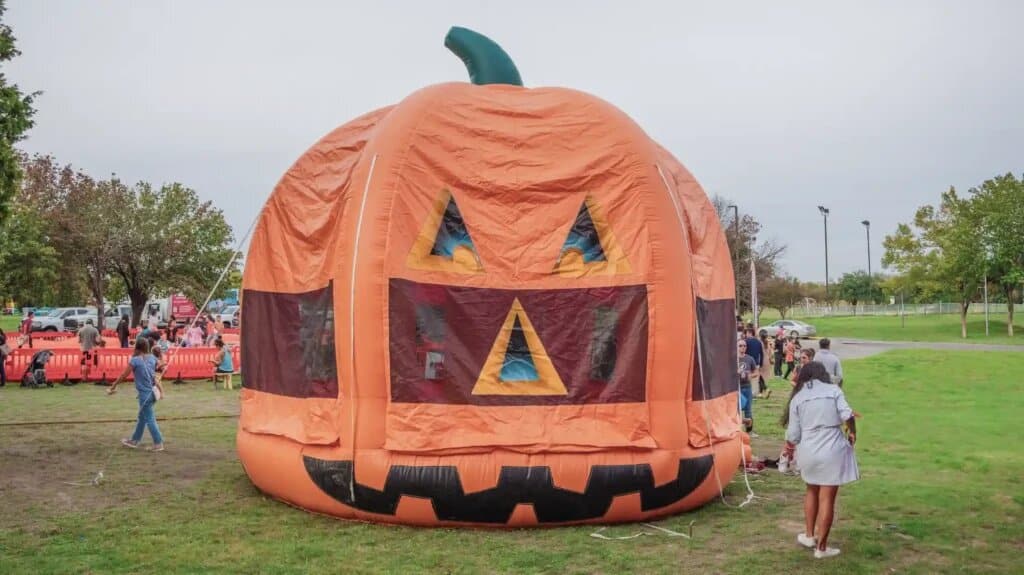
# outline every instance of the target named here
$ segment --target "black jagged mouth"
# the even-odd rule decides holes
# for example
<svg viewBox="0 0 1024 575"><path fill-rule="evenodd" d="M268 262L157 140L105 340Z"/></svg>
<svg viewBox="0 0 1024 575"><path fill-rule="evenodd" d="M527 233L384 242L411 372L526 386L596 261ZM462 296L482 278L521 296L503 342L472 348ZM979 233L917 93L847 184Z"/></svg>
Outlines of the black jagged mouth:
<svg viewBox="0 0 1024 575"><path fill-rule="evenodd" d="M680 459L676 478L662 485L656 485L650 464L595 465L590 468L586 489L581 493L558 487L554 483L550 466L502 466L497 484L491 488L471 493L464 493L458 468L454 466L423 466L391 465L382 491L354 482L354 466L352 460L327 460L304 456L304 465L311 479L327 495L349 507L370 513L395 516L401 497L429 498L438 521L444 521L499 525L508 523L517 505L530 504L540 524L566 523L598 519L606 515L616 496L639 493L642 512L662 509L680 501L700 486L710 473L714 463L712 454Z"/></svg>

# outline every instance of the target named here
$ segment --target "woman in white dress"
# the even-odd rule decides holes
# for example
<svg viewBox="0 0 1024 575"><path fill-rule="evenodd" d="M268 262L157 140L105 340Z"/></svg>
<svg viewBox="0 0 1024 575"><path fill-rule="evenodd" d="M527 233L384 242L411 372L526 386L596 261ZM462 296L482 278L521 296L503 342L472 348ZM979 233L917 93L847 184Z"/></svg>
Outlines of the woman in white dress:
<svg viewBox="0 0 1024 575"><path fill-rule="evenodd" d="M835 502L839 487L858 479L859 472L853 448L856 440L856 431L854 414L841 389L832 383L825 367L820 363L811 361L802 367L781 421L786 428L786 449L791 458L795 449L795 458L807 487L804 503L805 531L797 536L799 544L815 549L815 558L831 557L839 554L839 549L828 547L827 542L833 519ZM842 425L845 421L849 434L843 434Z"/></svg>

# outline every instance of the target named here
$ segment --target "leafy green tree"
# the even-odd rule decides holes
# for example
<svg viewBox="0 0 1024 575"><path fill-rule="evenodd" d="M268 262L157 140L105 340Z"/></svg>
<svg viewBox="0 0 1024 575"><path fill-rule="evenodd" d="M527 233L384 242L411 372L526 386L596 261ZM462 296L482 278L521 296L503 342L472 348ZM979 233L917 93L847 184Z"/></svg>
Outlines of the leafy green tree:
<svg viewBox="0 0 1024 575"><path fill-rule="evenodd" d="M57 278L58 251L49 243L46 233L46 225L37 212L30 207L15 204L0 229L4 241L0 243L0 289L5 297L12 299L20 306L36 306L53 304L55 299L54 288Z"/></svg>
<svg viewBox="0 0 1024 575"><path fill-rule="evenodd" d="M1013 336L1014 305L1024 281L1024 177L1019 180L1009 173L986 181L980 186L971 190L981 224L984 241L990 266L989 275L1001 288L1008 307L1007 335Z"/></svg>
<svg viewBox="0 0 1024 575"><path fill-rule="evenodd" d="M887 236L883 242L884 249L883 266L896 268L901 274L923 281L947 286L960 304L960 312L962 337L967 338L966 318L969 307L977 292L988 265L978 209L969 199L962 198L952 188L942 194L939 207L927 205L917 209L914 221L916 231L906 224L900 224L895 234Z"/></svg>
<svg viewBox="0 0 1024 575"><path fill-rule="evenodd" d="M157 189L146 183L140 183L128 191L125 202L112 217L111 223L118 231L118 243L111 269L122 280L131 303L134 317L141 317L146 302L152 295L182 292L199 305L213 286L232 254L232 232L221 211L208 202L201 202L194 191L177 183L165 185Z"/></svg>
<svg viewBox="0 0 1024 575"><path fill-rule="evenodd" d="M111 270L120 247L121 229L108 220L126 206L130 195L128 189L116 179L96 182L84 176L76 185L69 188L57 217L62 239L62 256L74 259L83 275L96 306L101 326L105 311L105 305Z"/></svg>
<svg viewBox="0 0 1024 575"><path fill-rule="evenodd" d="M840 279L838 285L838 296L852 305L856 306L858 302L870 302L874 303L882 300L883 296L878 278L873 278L864 271L860 270L852 273L845 273Z"/></svg>
<svg viewBox="0 0 1024 575"><path fill-rule="evenodd" d="M765 281L759 290L759 298L764 306L776 309L779 313L782 319L786 318L788 311L802 300L804 295L800 282L794 277L773 277Z"/></svg>
<svg viewBox="0 0 1024 575"><path fill-rule="evenodd" d="M19 162L20 158L14 146L34 124L32 118L34 114L33 99L38 93L23 94L17 85L9 84L5 76L0 72L0 223L10 214L10 203L18 190L21 174ZM3 15L6 10L5 2L0 0L0 64L11 60L21 54L15 46L15 39L9 26L2 22Z"/></svg>
<svg viewBox="0 0 1024 575"><path fill-rule="evenodd" d="M55 266L56 280L53 285L53 301L46 302L59 306L75 306L83 304L90 294L81 262L70 252L72 243L68 220L75 220L79 216L67 208L68 197L77 189L94 185L93 180L83 173L75 170L69 165L62 166L51 156L38 155L31 158L21 157L21 168L24 175L17 199L19 205L33 210L44 224L45 234L50 244L57 250L58 256Z"/></svg>

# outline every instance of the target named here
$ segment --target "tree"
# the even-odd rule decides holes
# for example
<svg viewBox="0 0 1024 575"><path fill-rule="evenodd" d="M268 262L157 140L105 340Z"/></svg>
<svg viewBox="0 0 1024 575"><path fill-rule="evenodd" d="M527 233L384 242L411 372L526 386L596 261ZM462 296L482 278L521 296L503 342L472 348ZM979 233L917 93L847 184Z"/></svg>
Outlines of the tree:
<svg viewBox="0 0 1024 575"><path fill-rule="evenodd" d="M155 190L148 183L140 183L128 191L124 206L114 216L118 231L118 245L111 269L122 280L131 303L134 317L142 317L143 308L150 297L158 293L167 294L182 292L192 300L201 303L232 255L232 233L220 210L213 207L211 202L201 202L194 191L177 183L169 184Z"/></svg>
<svg viewBox="0 0 1024 575"><path fill-rule="evenodd" d="M10 203L18 190L21 175L19 157L14 146L34 124L32 118L34 114L33 101L38 92L24 95L16 84L8 84L4 75L0 72L0 223L10 214ZM5 2L0 0L0 63L9 61L21 54L15 46L15 39L9 26L1 22L6 9Z"/></svg>
<svg viewBox="0 0 1024 575"><path fill-rule="evenodd" d="M1010 173L985 181L981 186L970 190L980 218L983 236L990 265L988 276L1000 285L1006 301L1008 313L1007 329L1008 335L1013 336L1014 303L1024 280L1024 177L1019 181Z"/></svg>
<svg viewBox="0 0 1024 575"><path fill-rule="evenodd" d="M878 278L873 278L864 271L860 270L852 273L845 273L841 278L838 284L838 296L852 305L856 306L858 302L867 302L865 301L877 302L882 300L883 296L880 286L880 282Z"/></svg>
<svg viewBox="0 0 1024 575"><path fill-rule="evenodd" d="M127 204L129 195L127 188L115 179L107 181L95 182L83 175L77 183L68 189L63 206L58 218L63 242L62 255L71 259L79 265L96 306L99 326L104 324L106 293L110 279L110 273L119 248L123 229L110 220L112 214L116 214Z"/></svg>
<svg viewBox="0 0 1024 575"><path fill-rule="evenodd" d="M782 319L786 318L786 313L804 297L799 280L792 277L774 277L767 280L763 283L759 292L760 301L767 307L775 308L779 313Z"/></svg>
<svg viewBox="0 0 1024 575"><path fill-rule="evenodd" d="M715 195L712 199L712 203L718 215L720 223L725 234L732 258L737 285L736 304L739 314L752 308L751 295L751 284L750 261L752 255L759 284L778 274L779 260L786 250L786 246L773 240L763 241L757 244L757 237L762 225L750 214L742 214L737 223L734 211L729 207L731 201L721 196Z"/></svg>
<svg viewBox="0 0 1024 575"><path fill-rule="evenodd" d="M58 254L55 266L56 280L53 284L53 300L46 303L61 306L80 306L89 296L89 292L80 262L66 252L72 249L72 241L66 220L78 218L77 214L67 209L68 198L76 188L95 185L93 180L83 173L75 170L70 165L62 166L51 156L38 155L31 158L21 157L22 183L17 198L18 204L33 211L44 225L45 235Z"/></svg>
<svg viewBox="0 0 1024 575"><path fill-rule="evenodd" d="M946 286L960 303L961 329L962 337L967 338L966 318L969 306L976 293L988 266L977 207L968 199L962 198L952 188L942 194L938 208L928 205L919 208L915 214L914 225L916 232L907 224L900 224L895 234L887 236L883 242L885 249L882 265L895 267L901 274Z"/></svg>
<svg viewBox="0 0 1024 575"><path fill-rule="evenodd" d="M52 304L54 299L54 288L57 278L58 251L48 242L45 223L31 207L16 204L12 208L7 218L0 228L3 240L0 244L0 289L5 298L11 298L21 306L35 306Z"/></svg>

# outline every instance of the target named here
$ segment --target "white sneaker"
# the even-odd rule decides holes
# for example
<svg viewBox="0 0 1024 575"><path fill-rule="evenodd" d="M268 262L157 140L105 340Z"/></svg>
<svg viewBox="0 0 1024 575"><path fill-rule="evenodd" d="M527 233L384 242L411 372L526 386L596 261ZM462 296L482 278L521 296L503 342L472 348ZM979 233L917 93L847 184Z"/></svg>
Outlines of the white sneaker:
<svg viewBox="0 0 1024 575"><path fill-rule="evenodd" d="M825 550L815 549L814 556L816 559L827 558L836 556L840 554L840 549L836 548L827 547Z"/></svg>
<svg viewBox="0 0 1024 575"><path fill-rule="evenodd" d="M747 435L751 438L757 438L761 437L756 433L752 431Z"/></svg>
<svg viewBox="0 0 1024 575"><path fill-rule="evenodd" d="M813 549L817 546L817 541L814 537L810 537L803 533L799 533L797 536L797 540L799 544L803 546L808 548Z"/></svg>

